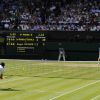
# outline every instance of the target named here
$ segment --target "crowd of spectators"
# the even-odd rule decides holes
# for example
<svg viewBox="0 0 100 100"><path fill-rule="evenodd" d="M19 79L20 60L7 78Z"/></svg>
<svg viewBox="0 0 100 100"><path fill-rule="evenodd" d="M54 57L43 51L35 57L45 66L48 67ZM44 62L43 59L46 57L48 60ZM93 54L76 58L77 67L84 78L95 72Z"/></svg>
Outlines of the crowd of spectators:
<svg viewBox="0 0 100 100"><path fill-rule="evenodd" d="M3 30L33 30L37 31L38 30L42 30L47 31L45 30L52 31L56 31L54 30L63 31L100 31L100 0L0 0L0 29Z"/></svg>

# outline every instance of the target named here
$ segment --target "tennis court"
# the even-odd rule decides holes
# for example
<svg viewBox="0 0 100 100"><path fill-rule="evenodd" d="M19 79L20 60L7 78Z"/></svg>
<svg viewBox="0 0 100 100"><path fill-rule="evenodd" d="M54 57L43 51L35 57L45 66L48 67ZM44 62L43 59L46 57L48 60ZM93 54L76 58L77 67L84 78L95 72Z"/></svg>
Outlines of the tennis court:
<svg viewBox="0 0 100 100"><path fill-rule="evenodd" d="M10 59L10 60L1 60L1 62L4 61L6 64L5 71L4 75L5 75L3 80L0 80L0 99L3 100L100 100L100 64L98 67L98 62L73 62L75 61L70 62L66 61L67 62L60 61L62 62L52 61L43 61L23 60L14 60Z"/></svg>

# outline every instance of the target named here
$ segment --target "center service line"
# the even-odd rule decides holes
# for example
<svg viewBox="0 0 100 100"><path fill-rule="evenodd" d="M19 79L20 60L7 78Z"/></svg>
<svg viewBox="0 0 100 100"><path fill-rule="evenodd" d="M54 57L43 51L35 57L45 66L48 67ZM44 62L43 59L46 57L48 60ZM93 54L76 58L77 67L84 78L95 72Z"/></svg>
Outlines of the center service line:
<svg viewBox="0 0 100 100"><path fill-rule="evenodd" d="M97 100L98 97L99 99L100 95L97 95L97 96L91 99L92 100Z"/></svg>
<svg viewBox="0 0 100 100"><path fill-rule="evenodd" d="M50 99L48 100L54 100L58 98L67 94L69 94L79 90L86 87L96 83L100 82L100 80L93 82L85 85L81 87L74 89L75 90L65 92L61 94Z"/></svg>

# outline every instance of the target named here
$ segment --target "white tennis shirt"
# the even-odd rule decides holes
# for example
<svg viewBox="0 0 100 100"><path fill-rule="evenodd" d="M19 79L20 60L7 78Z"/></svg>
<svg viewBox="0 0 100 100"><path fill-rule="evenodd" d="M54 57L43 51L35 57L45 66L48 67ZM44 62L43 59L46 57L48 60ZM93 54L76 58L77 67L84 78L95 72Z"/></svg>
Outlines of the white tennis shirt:
<svg viewBox="0 0 100 100"><path fill-rule="evenodd" d="M0 73L1 75L4 71L4 69L2 65L0 65Z"/></svg>

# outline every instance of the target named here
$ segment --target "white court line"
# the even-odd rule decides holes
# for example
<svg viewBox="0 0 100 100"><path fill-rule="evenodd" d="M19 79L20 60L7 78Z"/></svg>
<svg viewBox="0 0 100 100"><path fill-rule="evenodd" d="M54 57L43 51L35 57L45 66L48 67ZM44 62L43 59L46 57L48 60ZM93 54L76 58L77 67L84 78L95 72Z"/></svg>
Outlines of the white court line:
<svg viewBox="0 0 100 100"><path fill-rule="evenodd" d="M19 80L27 78L28 77L18 77L20 78L15 79L17 78L10 78L10 80L0 81L0 83L6 83L10 81L13 82L11 81ZM4 79L3 78L3 80L4 80Z"/></svg>
<svg viewBox="0 0 100 100"><path fill-rule="evenodd" d="M100 95L97 95L97 96L91 99L92 100L97 100L98 97L99 99Z"/></svg>
<svg viewBox="0 0 100 100"><path fill-rule="evenodd" d="M1 60L10 60L23 61L34 61L47 62L99 62L97 61L66 61L68 60L64 61L52 60L47 60L49 59L45 60L43 60L39 59L41 60L33 59L28 59L30 60L26 59L0 59Z"/></svg>
<svg viewBox="0 0 100 100"><path fill-rule="evenodd" d="M0 83L6 83L6 82L18 80L28 78L26 77L18 77L20 78L16 79L15 78L10 80L2 81ZM59 72L57 71L53 71L51 72L38 74L36 75L35 76L48 74L50 73ZM63 70L58 70L61 71Z"/></svg>
<svg viewBox="0 0 100 100"><path fill-rule="evenodd" d="M85 85L83 86L70 91L67 91L61 94L50 99L48 100L54 100L58 98L67 94L69 94L79 90L86 87L96 83L99 82L100 82L100 80L93 82Z"/></svg>
<svg viewBox="0 0 100 100"><path fill-rule="evenodd" d="M54 71L46 73L41 73L34 76L45 75L51 73L62 71L64 70L56 70L58 71Z"/></svg>

